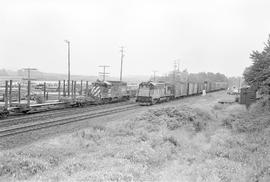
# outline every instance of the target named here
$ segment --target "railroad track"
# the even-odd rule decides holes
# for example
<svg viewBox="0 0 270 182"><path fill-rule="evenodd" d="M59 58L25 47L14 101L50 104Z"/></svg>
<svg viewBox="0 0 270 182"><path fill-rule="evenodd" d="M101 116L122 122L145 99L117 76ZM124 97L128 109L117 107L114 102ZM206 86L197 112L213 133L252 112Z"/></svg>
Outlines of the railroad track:
<svg viewBox="0 0 270 182"><path fill-rule="evenodd" d="M121 102L123 103L118 103L110 104L95 106L90 106L82 108L74 108L58 109L45 112L45 111L42 112L29 114L22 116L11 118L10 118L3 120L0 121L0 128L10 126L19 124L32 122L36 120L42 120L60 117L73 114L77 114L94 111L97 110L109 108L121 106L125 105L126 106L133 104L135 103L125 102Z"/></svg>
<svg viewBox="0 0 270 182"><path fill-rule="evenodd" d="M139 105L135 104L128 106L123 106L116 108L108 109L90 113L72 115L72 116L57 118L43 121L39 122L22 124L15 125L8 127L0 128L0 138L19 134L28 132L52 127L66 124L76 122L83 121L89 119L105 116L130 110L133 110L140 107Z"/></svg>

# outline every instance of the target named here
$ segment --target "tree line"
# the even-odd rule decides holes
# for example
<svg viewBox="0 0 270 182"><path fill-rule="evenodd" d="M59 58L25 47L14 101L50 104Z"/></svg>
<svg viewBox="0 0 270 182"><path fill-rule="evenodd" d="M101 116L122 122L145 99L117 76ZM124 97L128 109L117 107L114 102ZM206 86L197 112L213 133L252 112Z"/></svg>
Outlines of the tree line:
<svg viewBox="0 0 270 182"><path fill-rule="evenodd" d="M182 71L173 71L168 74L169 75L164 76L160 76L156 78L156 81L163 81L174 82L174 81L189 82L201 83L208 82L228 82L228 78L223 74L219 73L206 72L194 73L188 73L187 69ZM154 80L153 76L149 79Z"/></svg>

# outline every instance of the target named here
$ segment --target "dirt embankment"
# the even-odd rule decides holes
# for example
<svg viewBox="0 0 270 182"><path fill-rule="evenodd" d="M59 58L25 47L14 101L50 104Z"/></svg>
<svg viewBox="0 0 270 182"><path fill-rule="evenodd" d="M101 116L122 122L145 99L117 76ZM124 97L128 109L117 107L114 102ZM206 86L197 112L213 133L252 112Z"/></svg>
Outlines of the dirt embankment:
<svg viewBox="0 0 270 182"><path fill-rule="evenodd" d="M270 151L270 145L269 111L260 109L266 107L268 102L264 101L248 110L236 104L230 105L213 104L194 106L182 104L151 109L142 115L130 120L109 123L105 126L97 126L77 132L41 142L36 143L10 151L0 152L0 181L20 180L35 181L181 181L185 182L210 181L216 182L221 181L269 181Z"/></svg>

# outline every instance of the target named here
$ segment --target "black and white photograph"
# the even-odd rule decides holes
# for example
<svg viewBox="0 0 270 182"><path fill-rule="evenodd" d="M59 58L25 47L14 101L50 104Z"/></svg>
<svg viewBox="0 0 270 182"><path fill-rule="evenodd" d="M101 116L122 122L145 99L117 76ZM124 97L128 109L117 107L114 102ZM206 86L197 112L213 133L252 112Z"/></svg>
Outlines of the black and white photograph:
<svg viewBox="0 0 270 182"><path fill-rule="evenodd" d="M0 0L0 182L171 182L270 182L270 1L266 0Z"/></svg>

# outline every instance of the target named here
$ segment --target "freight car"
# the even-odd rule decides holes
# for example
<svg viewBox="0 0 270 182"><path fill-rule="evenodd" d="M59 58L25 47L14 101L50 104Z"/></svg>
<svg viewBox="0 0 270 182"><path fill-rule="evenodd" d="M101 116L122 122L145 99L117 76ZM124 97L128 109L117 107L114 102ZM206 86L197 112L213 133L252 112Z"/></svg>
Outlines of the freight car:
<svg viewBox="0 0 270 182"><path fill-rule="evenodd" d="M188 94L188 83L184 82L176 82L173 84L172 82L171 85L173 85L173 98L177 98L185 96L189 95Z"/></svg>
<svg viewBox="0 0 270 182"><path fill-rule="evenodd" d="M101 104L113 102L117 102L122 101L129 100L129 96L127 88L127 84L126 82L118 81L101 81L97 80L97 81L92 83L92 86L88 94L90 97L94 98L97 104Z"/></svg>
<svg viewBox="0 0 270 182"><path fill-rule="evenodd" d="M213 83L207 82L203 83L181 82L168 83L164 82L154 82L150 81L148 82L142 82L139 86L138 93L136 98L136 102L137 102L141 105L150 105L165 101L170 101L168 100L176 99L181 97L190 96L194 95L201 94L203 90L206 90L206 92L211 92L216 91L227 88L227 83L221 82L215 83L214 81Z"/></svg>

